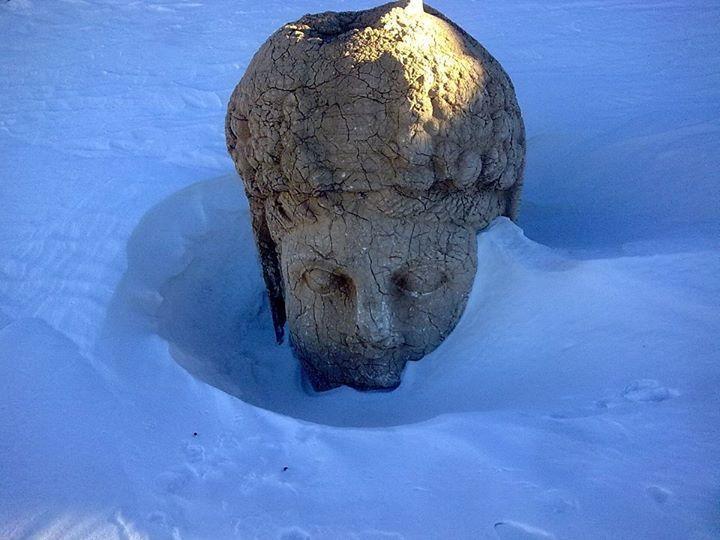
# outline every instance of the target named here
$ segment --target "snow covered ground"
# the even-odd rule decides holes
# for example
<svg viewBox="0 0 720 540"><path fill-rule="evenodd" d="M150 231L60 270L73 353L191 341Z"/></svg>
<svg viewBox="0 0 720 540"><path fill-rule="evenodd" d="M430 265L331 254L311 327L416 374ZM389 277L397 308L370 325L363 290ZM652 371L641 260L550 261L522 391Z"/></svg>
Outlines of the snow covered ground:
<svg viewBox="0 0 720 540"><path fill-rule="evenodd" d="M528 130L528 164L521 227L500 219L478 237L480 267L468 308L456 330L434 354L407 368L402 386L393 393L361 394L344 388L315 396L304 391L288 346L275 347L244 199L223 144L224 105L257 46L278 26L307 12L365 8L373 2L342 0L8 0L0 7L0 538L254 538L707 539L720 537L720 5L710 1L600 0L564 1L438 0L433 3L487 46L514 79Z"/></svg>

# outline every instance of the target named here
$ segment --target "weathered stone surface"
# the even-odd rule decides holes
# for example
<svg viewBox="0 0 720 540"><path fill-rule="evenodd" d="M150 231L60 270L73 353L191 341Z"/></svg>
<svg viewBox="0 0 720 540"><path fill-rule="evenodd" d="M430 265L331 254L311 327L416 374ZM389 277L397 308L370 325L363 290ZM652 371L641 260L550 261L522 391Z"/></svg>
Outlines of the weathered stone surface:
<svg viewBox="0 0 720 540"><path fill-rule="evenodd" d="M516 216L525 156L524 128L512 84L500 65L480 44L438 12L416 1L390 3L368 11L308 15L281 28L260 48L231 97L226 122L227 144L250 200L254 228L279 342L287 320L293 347L316 390L345 384L360 389L396 388L405 363L430 353L452 331L464 308L477 266L475 233L499 215Z"/></svg>

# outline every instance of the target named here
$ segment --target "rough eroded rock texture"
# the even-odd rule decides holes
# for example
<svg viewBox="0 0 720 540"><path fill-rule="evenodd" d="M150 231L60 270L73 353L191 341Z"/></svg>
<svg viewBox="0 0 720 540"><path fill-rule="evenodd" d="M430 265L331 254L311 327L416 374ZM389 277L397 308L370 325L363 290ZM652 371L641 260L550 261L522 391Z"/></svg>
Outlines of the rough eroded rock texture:
<svg viewBox="0 0 720 540"><path fill-rule="evenodd" d="M277 30L259 50L230 98L226 127L228 148L242 178L250 201L257 244L260 253L279 342L287 320L293 347L315 389L326 389L344 384L361 389L385 389L397 387L404 364L430 353L449 334L462 314L477 266L475 234L498 215L516 216L525 154L524 128L512 84L498 62L476 41L441 14L418 1L390 3L368 11L308 15Z"/></svg>

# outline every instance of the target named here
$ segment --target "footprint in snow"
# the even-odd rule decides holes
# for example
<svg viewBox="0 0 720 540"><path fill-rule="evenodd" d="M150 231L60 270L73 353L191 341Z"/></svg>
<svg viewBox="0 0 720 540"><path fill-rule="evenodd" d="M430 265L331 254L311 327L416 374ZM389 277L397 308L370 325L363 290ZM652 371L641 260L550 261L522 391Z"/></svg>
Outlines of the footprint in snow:
<svg viewBox="0 0 720 540"><path fill-rule="evenodd" d="M155 511L151 511L146 517L147 521L155 525L166 529L169 525L169 520L166 514L161 511L157 510Z"/></svg>
<svg viewBox="0 0 720 540"><path fill-rule="evenodd" d="M201 445L187 443L184 448L184 453L188 463L195 464L203 462L205 459L205 448Z"/></svg>
<svg viewBox="0 0 720 540"><path fill-rule="evenodd" d="M621 395L627 400L635 402L659 402L664 401L679 395L678 391L661 385L657 380L649 379L640 379L633 382L626 386Z"/></svg>
<svg viewBox="0 0 720 540"><path fill-rule="evenodd" d="M652 485L646 488L648 495L659 504L664 504L673 493L669 490L660 486Z"/></svg>
<svg viewBox="0 0 720 540"><path fill-rule="evenodd" d="M165 493L171 495L179 495L187 490L188 486L194 481L194 475L189 469L179 469L177 470L172 470L161 473L155 478L155 484L157 488L161 493Z"/></svg>
<svg viewBox="0 0 720 540"><path fill-rule="evenodd" d="M311 537L309 533L299 527L290 527L290 528L283 530L279 537L279 540L309 540Z"/></svg>
<svg viewBox="0 0 720 540"><path fill-rule="evenodd" d="M546 531L523 523L512 521L503 521L495 524L494 529L497 536L500 540L552 540L556 538L553 534Z"/></svg>

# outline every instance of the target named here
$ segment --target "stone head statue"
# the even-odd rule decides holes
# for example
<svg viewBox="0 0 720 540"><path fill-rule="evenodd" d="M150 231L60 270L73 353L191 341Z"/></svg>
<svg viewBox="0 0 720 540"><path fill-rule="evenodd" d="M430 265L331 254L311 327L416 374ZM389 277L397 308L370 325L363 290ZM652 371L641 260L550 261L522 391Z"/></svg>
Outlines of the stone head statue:
<svg viewBox="0 0 720 540"><path fill-rule="evenodd" d="M319 390L345 385L360 389L395 389L407 360L417 360L436 348L453 329L464 309L477 267L476 233L497 216L516 216L525 154L524 126L511 81L496 60L480 44L443 15L418 1L390 3L367 11L312 14L279 28L259 49L230 99L226 124L227 145L247 192L278 342L287 321L294 350L313 386Z"/></svg>

